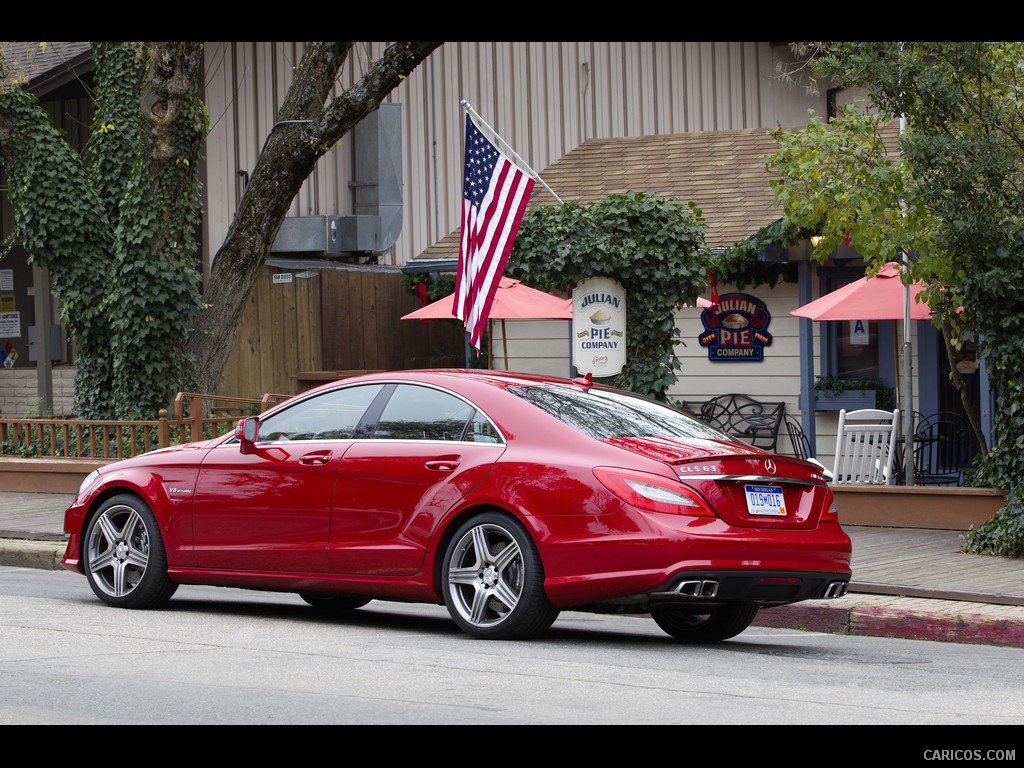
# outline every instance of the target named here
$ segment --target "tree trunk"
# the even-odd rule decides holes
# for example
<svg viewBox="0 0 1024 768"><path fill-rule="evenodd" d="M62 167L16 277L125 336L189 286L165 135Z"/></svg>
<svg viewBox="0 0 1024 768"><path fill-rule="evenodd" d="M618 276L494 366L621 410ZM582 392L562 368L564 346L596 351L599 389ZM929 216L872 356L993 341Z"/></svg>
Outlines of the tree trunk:
<svg viewBox="0 0 1024 768"><path fill-rule="evenodd" d="M959 393L968 419L979 445L982 455L988 454L987 442L979 420L971 402L969 393L960 373L956 366L955 351L950 341L950 335L948 325L943 322L942 329L942 335L951 372L952 383Z"/></svg>
<svg viewBox="0 0 1024 768"><path fill-rule="evenodd" d="M203 298L203 308L188 341L188 351L193 355L200 387L204 392L215 393L220 384L246 302L295 195L320 158L361 119L378 108L381 101L441 42L411 42L391 44L359 82L324 108L324 103L353 43L308 43L275 125L255 168L234 220L212 266L212 274Z"/></svg>

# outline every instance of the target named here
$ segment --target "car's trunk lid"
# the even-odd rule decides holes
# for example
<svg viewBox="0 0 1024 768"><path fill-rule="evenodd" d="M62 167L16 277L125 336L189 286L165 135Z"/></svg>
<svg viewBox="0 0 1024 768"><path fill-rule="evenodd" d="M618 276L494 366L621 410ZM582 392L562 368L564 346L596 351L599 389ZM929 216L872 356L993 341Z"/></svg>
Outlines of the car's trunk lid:
<svg viewBox="0 0 1024 768"><path fill-rule="evenodd" d="M740 443L712 440L637 437L633 438L616 438L606 441L626 450L669 464L680 481L698 491L728 524L742 527L785 528L810 528L816 525L831 495L820 467L800 459L771 453Z"/></svg>

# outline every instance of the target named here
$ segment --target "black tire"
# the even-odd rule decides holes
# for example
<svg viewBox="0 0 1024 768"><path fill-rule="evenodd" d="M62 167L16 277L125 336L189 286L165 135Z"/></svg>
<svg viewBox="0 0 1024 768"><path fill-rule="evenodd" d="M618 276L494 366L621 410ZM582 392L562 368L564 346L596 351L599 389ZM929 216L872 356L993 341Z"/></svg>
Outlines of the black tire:
<svg viewBox="0 0 1024 768"><path fill-rule="evenodd" d="M358 609L371 602L372 598L338 593L316 592L304 592L299 594L302 600L316 609L328 612L346 612Z"/></svg>
<svg viewBox="0 0 1024 768"><path fill-rule="evenodd" d="M530 639L542 635L558 617L559 611L549 600L544 590L544 574L542 564L533 540L520 523L507 514L490 512L477 515L460 526L448 546L443 559L441 578L442 593L449 613L457 625L466 633L476 638L503 640Z"/></svg>
<svg viewBox="0 0 1024 768"><path fill-rule="evenodd" d="M168 578L166 553L158 524L148 505L138 497L130 494L122 494L105 501L89 522L84 539L83 554L83 570L94 593L104 602L111 606L136 609L157 607L166 603L179 586Z"/></svg>
<svg viewBox="0 0 1024 768"><path fill-rule="evenodd" d="M692 608L673 606L663 606L651 610L652 617L661 629L677 640L696 643L722 641L736 636L749 627L759 611L759 606L754 603L738 603L725 605L710 612L702 614L694 613Z"/></svg>

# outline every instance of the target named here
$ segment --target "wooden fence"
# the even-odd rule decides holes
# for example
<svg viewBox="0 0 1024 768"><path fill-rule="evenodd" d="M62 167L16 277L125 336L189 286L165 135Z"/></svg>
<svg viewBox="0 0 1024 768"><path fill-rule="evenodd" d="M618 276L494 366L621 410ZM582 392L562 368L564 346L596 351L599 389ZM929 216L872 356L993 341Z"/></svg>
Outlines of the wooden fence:
<svg viewBox="0 0 1024 768"><path fill-rule="evenodd" d="M159 448L220 436L233 429L239 418L260 412L288 397L280 394L265 394L262 398L256 399L182 392L175 397L173 414L162 408L154 420L95 420L56 418L0 418L0 458L83 458L109 460L125 458Z"/></svg>
<svg viewBox="0 0 1024 768"><path fill-rule="evenodd" d="M422 302L404 289L398 269L356 268L343 269L324 268L290 275L290 280L276 282L271 274L260 275L251 293L218 392L246 398L260 392L298 393L304 388L299 380L311 371L364 370L396 370L433 367L462 367L465 363L465 332L457 320L401 320L402 316L422 307Z"/></svg>

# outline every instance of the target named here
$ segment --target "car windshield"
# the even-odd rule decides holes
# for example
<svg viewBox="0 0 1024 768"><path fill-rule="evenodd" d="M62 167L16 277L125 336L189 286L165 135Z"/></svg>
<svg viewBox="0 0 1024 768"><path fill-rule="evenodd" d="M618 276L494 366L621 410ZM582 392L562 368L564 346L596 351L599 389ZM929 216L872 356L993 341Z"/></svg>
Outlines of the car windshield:
<svg viewBox="0 0 1024 768"><path fill-rule="evenodd" d="M564 386L537 385L510 388L511 393L529 402L580 432L598 439L625 437L662 437L731 440L727 435L669 406L635 394Z"/></svg>

